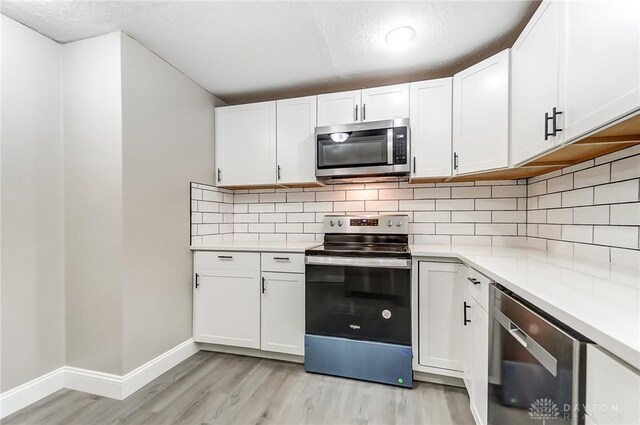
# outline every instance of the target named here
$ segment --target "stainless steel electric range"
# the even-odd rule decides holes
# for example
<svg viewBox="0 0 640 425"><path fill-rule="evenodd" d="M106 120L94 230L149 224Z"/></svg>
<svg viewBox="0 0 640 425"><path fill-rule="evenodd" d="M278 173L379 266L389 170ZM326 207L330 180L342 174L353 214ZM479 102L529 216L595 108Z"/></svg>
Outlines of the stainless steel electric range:
<svg viewBox="0 0 640 425"><path fill-rule="evenodd" d="M411 260L408 243L408 218L405 214L384 216L326 216L324 220L324 245L306 251L305 316L306 320L305 349L305 369L310 372L341 376L407 387L413 386L411 331Z"/></svg>

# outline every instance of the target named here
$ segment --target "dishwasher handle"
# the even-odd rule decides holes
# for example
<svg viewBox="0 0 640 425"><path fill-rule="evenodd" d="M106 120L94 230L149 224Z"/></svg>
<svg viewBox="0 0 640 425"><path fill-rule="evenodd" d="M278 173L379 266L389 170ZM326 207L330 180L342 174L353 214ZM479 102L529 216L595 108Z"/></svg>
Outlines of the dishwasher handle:
<svg viewBox="0 0 640 425"><path fill-rule="evenodd" d="M550 373L555 377L557 377L558 360L530 336L509 319L504 313L498 310L494 310L494 316L503 328L519 343Z"/></svg>

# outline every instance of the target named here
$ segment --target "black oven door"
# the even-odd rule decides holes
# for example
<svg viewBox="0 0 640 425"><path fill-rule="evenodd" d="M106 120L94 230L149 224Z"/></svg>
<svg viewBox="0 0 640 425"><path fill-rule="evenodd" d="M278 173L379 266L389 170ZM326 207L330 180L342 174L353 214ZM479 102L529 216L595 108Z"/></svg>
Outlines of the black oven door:
<svg viewBox="0 0 640 425"><path fill-rule="evenodd" d="M306 307L306 334L383 342L404 345L411 345L411 308L410 301L411 293L410 262L406 260L395 260L401 262L405 262L406 266L388 266L382 264L391 260L386 259L381 262L369 261L370 266L363 266L362 259L353 259L352 262L359 262L358 266L348 265L350 258L340 258L336 264L306 264L306 285L305 289ZM317 257L307 257L319 262Z"/></svg>

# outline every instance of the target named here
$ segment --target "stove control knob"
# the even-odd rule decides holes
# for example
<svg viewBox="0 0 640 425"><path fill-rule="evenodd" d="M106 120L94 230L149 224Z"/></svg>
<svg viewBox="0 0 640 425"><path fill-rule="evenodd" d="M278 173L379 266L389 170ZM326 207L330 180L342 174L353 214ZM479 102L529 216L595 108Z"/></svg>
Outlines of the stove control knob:
<svg viewBox="0 0 640 425"><path fill-rule="evenodd" d="M391 227L393 223L392 220L387 220L387 224L390 228Z"/></svg>
<svg viewBox="0 0 640 425"><path fill-rule="evenodd" d="M342 220L338 220L338 226L342 226L343 225L343 221Z"/></svg>
<svg viewBox="0 0 640 425"><path fill-rule="evenodd" d="M399 227L401 226L402 222L399 220L396 221L396 226Z"/></svg>
<svg viewBox="0 0 640 425"><path fill-rule="evenodd" d="M334 220L330 220L330 224L329 222L330 226L334 227L333 226L335 225L335 221Z"/></svg>

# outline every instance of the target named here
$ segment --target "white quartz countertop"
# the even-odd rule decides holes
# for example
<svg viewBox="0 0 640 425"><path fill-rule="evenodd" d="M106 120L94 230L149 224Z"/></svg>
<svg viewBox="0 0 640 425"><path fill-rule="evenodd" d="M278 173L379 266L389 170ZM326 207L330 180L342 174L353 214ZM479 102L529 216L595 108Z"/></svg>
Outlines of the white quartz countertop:
<svg viewBox="0 0 640 425"><path fill-rule="evenodd" d="M196 251L239 251L262 252L287 252L302 253L306 250L320 245L322 243L316 242L295 242L291 241L287 242L271 241L224 241L222 242L208 245L198 246L191 246L191 250Z"/></svg>
<svg viewBox="0 0 640 425"><path fill-rule="evenodd" d="M575 258L546 251L524 248L480 246L426 245L417 245L410 246L413 257L448 258L455 257L489 277L635 367L640 370L640 270Z"/></svg>

